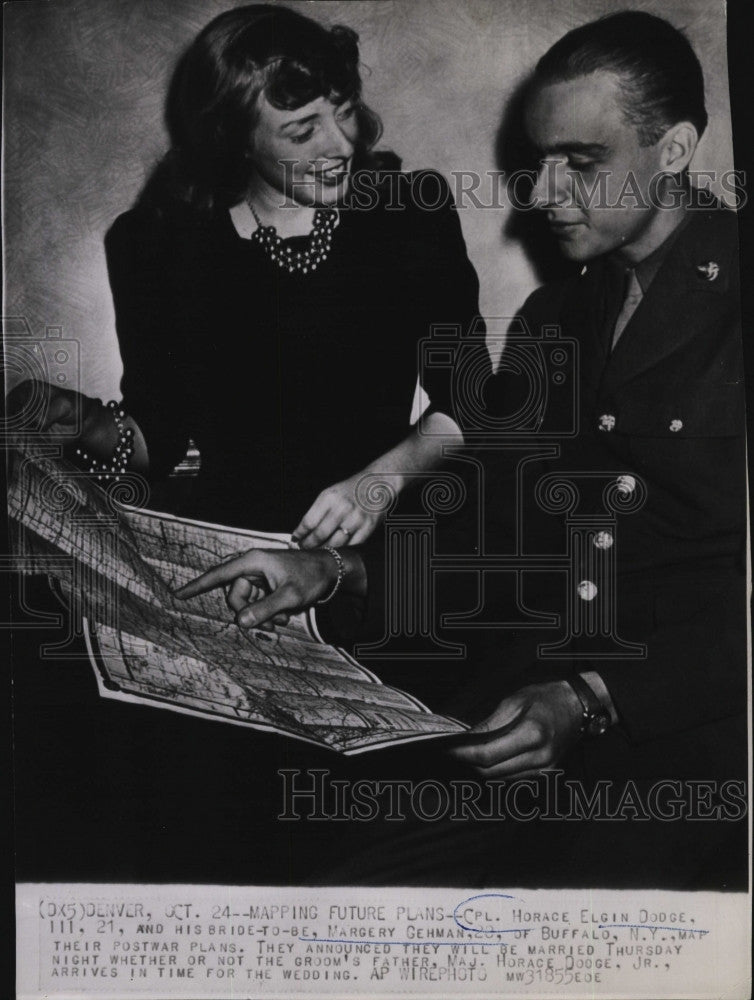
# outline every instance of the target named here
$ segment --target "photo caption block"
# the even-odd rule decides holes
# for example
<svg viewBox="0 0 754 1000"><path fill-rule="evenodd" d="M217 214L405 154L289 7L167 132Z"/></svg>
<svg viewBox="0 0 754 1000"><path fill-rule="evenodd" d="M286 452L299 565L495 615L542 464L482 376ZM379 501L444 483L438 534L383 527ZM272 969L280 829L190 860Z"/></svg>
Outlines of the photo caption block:
<svg viewBox="0 0 754 1000"><path fill-rule="evenodd" d="M304 888L88 884L20 884L17 888L18 956L18 997L22 1000L77 998L148 998L356 996L466 997L533 996L658 998L749 997L750 977L747 958L750 935L750 896L746 894L688 893L646 890L505 890Z"/></svg>

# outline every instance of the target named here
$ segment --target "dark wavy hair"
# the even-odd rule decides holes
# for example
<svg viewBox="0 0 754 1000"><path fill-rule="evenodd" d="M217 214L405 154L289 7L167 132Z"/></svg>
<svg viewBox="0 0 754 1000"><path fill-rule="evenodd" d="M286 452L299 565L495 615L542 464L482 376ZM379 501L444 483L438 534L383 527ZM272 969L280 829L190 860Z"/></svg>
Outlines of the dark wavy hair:
<svg viewBox="0 0 754 1000"><path fill-rule="evenodd" d="M616 73L621 79L621 105L626 122L636 128L642 145L651 145L658 141L667 129L681 121L691 121L701 136L707 125L703 75L700 63L685 35L666 20L641 11L621 11L601 18L571 30L549 49L537 64L533 84L566 81L601 70Z"/></svg>
<svg viewBox="0 0 754 1000"><path fill-rule="evenodd" d="M242 199L249 181L248 138L258 116L258 100L261 94L277 109L294 110L322 96L336 104L356 99L358 131L355 158L363 165L368 165L367 154L383 131L379 117L361 102L362 85L359 70L358 34L345 26L326 27L282 5L254 4L225 11L206 26L180 58L170 84L165 116L172 146L153 173L140 197L140 203L159 206L178 201L205 212L229 207Z"/></svg>

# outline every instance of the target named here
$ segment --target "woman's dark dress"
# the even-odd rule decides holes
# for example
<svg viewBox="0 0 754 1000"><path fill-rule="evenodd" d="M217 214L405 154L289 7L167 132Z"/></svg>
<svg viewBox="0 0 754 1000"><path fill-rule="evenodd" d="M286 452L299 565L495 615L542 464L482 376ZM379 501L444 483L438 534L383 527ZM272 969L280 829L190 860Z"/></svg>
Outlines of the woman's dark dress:
<svg viewBox="0 0 754 1000"><path fill-rule="evenodd" d="M254 242L239 237L227 212L202 221L183 207L156 212L139 207L119 217L107 235L106 248L124 371L124 405L145 434L153 479L164 477L182 458L191 437L201 452L201 470L185 516L272 531L291 531L323 488L354 474L406 437L418 370L418 345L435 324L458 325L465 334L478 310L478 280L467 257L462 233L446 182L437 173L395 174L378 188L379 202L369 209L343 209L329 256L314 273L283 272ZM421 376L434 408L452 414L447 367ZM439 208L425 209L416 204L417 195Z"/></svg>

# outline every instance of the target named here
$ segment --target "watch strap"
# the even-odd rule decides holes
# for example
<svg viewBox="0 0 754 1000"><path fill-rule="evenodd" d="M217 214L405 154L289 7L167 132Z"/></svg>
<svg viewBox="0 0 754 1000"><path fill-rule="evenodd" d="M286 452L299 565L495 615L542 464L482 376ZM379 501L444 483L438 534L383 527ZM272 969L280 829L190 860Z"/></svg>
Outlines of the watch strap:
<svg viewBox="0 0 754 1000"><path fill-rule="evenodd" d="M611 720L609 712L600 700L586 680L577 674L565 679L576 694L582 706L583 714L583 719L580 733L590 735L601 735L609 728Z"/></svg>

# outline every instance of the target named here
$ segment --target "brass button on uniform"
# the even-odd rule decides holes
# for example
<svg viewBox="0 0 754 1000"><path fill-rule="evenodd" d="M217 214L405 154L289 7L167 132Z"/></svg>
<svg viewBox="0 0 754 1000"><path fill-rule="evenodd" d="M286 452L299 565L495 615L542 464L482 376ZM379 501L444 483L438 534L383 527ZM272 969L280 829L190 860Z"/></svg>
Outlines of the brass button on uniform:
<svg viewBox="0 0 754 1000"><path fill-rule="evenodd" d="M601 531L594 535L592 540L595 547L601 550L606 550L612 547L614 540L612 533L608 531Z"/></svg>
<svg viewBox="0 0 754 1000"><path fill-rule="evenodd" d="M608 432L612 431L616 422L615 416L611 414L604 414L599 417L599 428L601 431Z"/></svg>
<svg viewBox="0 0 754 1000"><path fill-rule="evenodd" d="M577 589L578 595L582 600L589 601L593 600L598 593L598 589L594 583L588 580L580 582Z"/></svg>
<svg viewBox="0 0 754 1000"><path fill-rule="evenodd" d="M683 424L682 420L678 419L673 419L670 424L669 428L671 432L678 432L683 428Z"/></svg>
<svg viewBox="0 0 754 1000"><path fill-rule="evenodd" d="M698 277L703 280L710 282L715 281L719 274L720 268L718 263L714 261L705 261L697 265L696 269Z"/></svg>
<svg viewBox="0 0 754 1000"><path fill-rule="evenodd" d="M619 492L625 495L630 495L636 490L636 479L631 475L622 475L617 478L616 483Z"/></svg>

